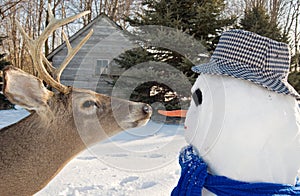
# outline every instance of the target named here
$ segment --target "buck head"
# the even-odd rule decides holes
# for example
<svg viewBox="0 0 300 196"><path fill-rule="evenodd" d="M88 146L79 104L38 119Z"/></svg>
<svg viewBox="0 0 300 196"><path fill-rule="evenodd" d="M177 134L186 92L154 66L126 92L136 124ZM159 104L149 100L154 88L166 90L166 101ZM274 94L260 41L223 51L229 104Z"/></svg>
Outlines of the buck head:
<svg viewBox="0 0 300 196"><path fill-rule="evenodd" d="M28 44L28 48L32 58L34 66L38 72L39 78L29 74L19 69L10 66L4 69L4 94L12 103L17 104L31 111L35 111L38 115L42 124L53 126L69 126L79 131L81 136L88 138L89 143L99 141L99 130L103 130L101 137L110 136L122 130L144 125L149 119L151 115L151 108L148 104L137 103L110 97L88 90L74 88L63 85L60 81L60 76L64 69L73 57L92 34L92 30L76 47L72 48L66 36L64 36L68 50L68 54L61 66L55 69L45 57L42 52L44 43L51 34L59 27L88 13L86 12L60 20L54 18L49 10L50 21L48 26L36 40L29 38L21 26L17 23L21 33ZM57 91L49 91L43 84L43 81Z"/></svg>
<svg viewBox="0 0 300 196"><path fill-rule="evenodd" d="M90 144L99 141L99 139L111 136L123 130L144 125L149 119L151 115L151 107L146 104L127 101L107 96L88 90L68 87L68 93L57 92L55 93L47 89L44 85L42 80L19 69L9 66L4 69L4 87L3 91L6 97L13 103L21 106L30 111L36 112L39 117L36 121L40 123L40 126L50 126L54 127L61 126L70 127L77 130L82 138Z"/></svg>

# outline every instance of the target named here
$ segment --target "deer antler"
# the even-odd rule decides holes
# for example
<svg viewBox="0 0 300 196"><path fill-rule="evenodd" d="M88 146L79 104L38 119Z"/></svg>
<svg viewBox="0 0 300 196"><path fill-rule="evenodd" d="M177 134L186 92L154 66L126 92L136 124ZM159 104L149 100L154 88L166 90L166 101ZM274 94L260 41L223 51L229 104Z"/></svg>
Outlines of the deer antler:
<svg viewBox="0 0 300 196"><path fill-rule="evenodd" d="M68 54L66 58L65 58L63 62L58 69L55 70L54 75L55 76L57 81L60 82L60 77L62 73L65 68L75 55L86 42L91 36L93 32L93 30L91 30L81 42L73 49L65 33L63 32L64 39L66 43L66 45L68 49Z"/></svg>
<svg viewBox="0 0 300 196"><path fill-rule="evenodd" d="M73 49L70 44L65 34L64 37L66 44L68 48L68 55L58 69L55 69L43 54L42 52L44 43L53 32L60 27L81 17L91 12L86 11L73 16L68 17L63 19L55 19L51 10L50 4L48 5L49 21L50 21L48 25L38 38L34 40L29 37L19 23L16 20L16 23L22 35L26 41L28 45L29 50L32 57L35 69L37 70L40 76L47 84L56 89L60 92L64 93L68 93L70 90L68 87L60 83L60 76L64 69L71 60L79 50L90 37L94 31L91 30L85 38ZM47 66L51 69L52 75L55 75L56 79L52 78L44 66L43 62L45 62Z"/></svg>

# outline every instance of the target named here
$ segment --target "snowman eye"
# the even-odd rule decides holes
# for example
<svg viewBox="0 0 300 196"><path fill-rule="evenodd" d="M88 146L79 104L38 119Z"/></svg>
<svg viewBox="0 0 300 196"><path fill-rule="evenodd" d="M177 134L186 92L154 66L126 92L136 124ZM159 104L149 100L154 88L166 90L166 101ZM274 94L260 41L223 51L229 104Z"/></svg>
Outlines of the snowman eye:
<svg viewBox="0 0 300 196"><path fill-rule="evenodd" d="M200 89L197 89L192 95L192 97L197 107L198 106L202 104L202 93Z"/></svg>

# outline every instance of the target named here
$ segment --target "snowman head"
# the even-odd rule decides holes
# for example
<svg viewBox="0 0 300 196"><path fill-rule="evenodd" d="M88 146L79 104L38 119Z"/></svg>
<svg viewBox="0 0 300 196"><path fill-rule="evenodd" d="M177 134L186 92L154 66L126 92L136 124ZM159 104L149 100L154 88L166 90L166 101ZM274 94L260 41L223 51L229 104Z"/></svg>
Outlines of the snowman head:
<svg viewBox="0 0 300 196"><path fill-rule="evenodd" d="M280 94L285 94L300 98L299 95L287 81L290 65L290 57L288 45L284 43L278 42L268 38L258 35L254 33L242 30L229 30L231 31L224 32L221 37L217 47L208 63L196 66L191 69L195 72L200 73L218 75L225 75L240 79L246 80Z"/></svg>
<svg viewBox="0 0 300 196"><path fill-rule="evenodd" d="M300 152L299 111L297 102L295 98L299 98L298 93L288 84L287 80L290 58L287 44L277 42L250 32L239 30L231 30L222 34L220 41L210 61L206 64L193 67L194 72L201 73L192 89L193 98L186 119L186 140L197 148L200 154L208 164L211 171L219 175L224 175L236 179L248 181L261 181L287 183L293 183L300 165Z"/></svg>

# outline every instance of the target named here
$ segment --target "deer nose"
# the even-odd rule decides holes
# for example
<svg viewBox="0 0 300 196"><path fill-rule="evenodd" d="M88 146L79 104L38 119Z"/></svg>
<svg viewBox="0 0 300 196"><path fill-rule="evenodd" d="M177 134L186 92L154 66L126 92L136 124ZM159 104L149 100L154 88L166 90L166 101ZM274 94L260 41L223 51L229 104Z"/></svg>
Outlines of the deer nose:
<svg viewBox="0 0 300 196"><path fill-rule="evenodd" d="M146 114L151 114L152 113L152 109L150 105L146 104L145 104L142 109L144 110L142 111Z"/></svg>

